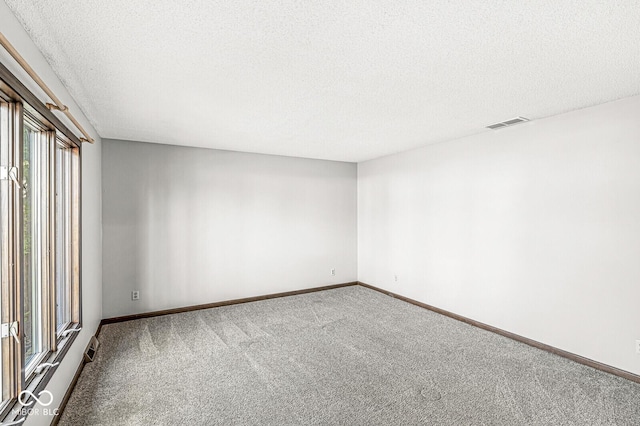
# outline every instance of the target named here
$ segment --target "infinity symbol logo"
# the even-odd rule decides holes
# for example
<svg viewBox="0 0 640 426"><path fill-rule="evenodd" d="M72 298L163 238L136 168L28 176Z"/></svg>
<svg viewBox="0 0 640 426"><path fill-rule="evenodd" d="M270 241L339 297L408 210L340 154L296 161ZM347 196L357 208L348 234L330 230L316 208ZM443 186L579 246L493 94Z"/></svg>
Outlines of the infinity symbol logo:
<svg viewBox="0 0 640 426"><path fill-rule="evenodd" d="M42 390L44 391L39 392L38 396L27 390L20 392L18 399L21 405L27 407L33 405L36 401L40 404L45 407L49 406L53 401L53 396L51 392L47 390ZM49 398L49 402L43 402L43 400L37 397L42 397L43 394L47 394ZM34 400L28 403L24 402L31 396ZM26 399L25 397L26 394Z"/></svg>

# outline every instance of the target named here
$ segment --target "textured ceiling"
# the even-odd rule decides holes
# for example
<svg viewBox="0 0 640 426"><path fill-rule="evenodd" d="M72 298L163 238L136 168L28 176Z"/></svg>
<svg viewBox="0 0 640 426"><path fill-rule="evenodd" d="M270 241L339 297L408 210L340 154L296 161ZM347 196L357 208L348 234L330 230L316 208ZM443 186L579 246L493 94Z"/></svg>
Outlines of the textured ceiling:
<svg viewBox="0 0 640 426"><path fill-rule="evenodd" d="M520 115L535 119L640 93L640 0L614 1L591 0L487 1L420 1L180 0L5 0L29 33L102 137L336 160L359 161L484 131L484 126Z"/></svg>

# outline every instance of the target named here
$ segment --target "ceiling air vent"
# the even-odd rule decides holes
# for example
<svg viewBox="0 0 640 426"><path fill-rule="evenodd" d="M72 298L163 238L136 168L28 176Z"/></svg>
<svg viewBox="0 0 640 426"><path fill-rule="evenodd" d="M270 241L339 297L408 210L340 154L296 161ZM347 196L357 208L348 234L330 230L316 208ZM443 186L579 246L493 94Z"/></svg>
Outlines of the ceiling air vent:
<svg viewBox="0 0 640 426"><path fill-rule="evenodd" d="M503 122L497 123L487 126L487 128L492 129L496 129L511 126L520 123L524 122L529 121L529 119L522 117L518 117L511 119Z"/></svg>

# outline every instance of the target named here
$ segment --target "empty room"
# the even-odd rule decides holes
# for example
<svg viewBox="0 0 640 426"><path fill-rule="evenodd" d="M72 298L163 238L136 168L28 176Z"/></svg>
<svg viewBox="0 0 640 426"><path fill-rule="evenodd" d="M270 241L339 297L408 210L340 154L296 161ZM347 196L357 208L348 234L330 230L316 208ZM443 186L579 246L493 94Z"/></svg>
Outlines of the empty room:
<svg viewBox="0 0 640 426"><path fill-rule="evenodd" d="M0 390L0 426L293 425L640 425L640 0L586 1L410 1L0 0Z"/></svg>

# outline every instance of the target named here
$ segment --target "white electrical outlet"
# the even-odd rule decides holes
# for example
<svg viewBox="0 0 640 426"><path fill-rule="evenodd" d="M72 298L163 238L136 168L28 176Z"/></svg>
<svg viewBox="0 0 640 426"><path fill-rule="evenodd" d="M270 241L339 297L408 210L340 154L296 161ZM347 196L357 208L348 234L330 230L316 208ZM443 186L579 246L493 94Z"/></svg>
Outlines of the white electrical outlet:
<svg viewBox="0 0 640 426"><path fill-rule="evenodd" d="M335 270L333 267L331 270L331 275L334 276L335 276Z"/></svg>
<svg viewBox="0 0 640 426"><path fill-rule="evenodd" d="M636 340L636 353L639 354L640 354L640 340Z"/></svg>
<svg viewBox="0 0 640 426"><path fill-rule="evenodd" d="M140 292L138 291L132 291L131 295L131 299L134 301L139 300L140 298Z"/></svg>
<svg viewBox="0 0 640 426"><path fill-rule="evenodd" d="M396 275L394 275L394 281L397 282L398 280L398 276Z"/></svg>

